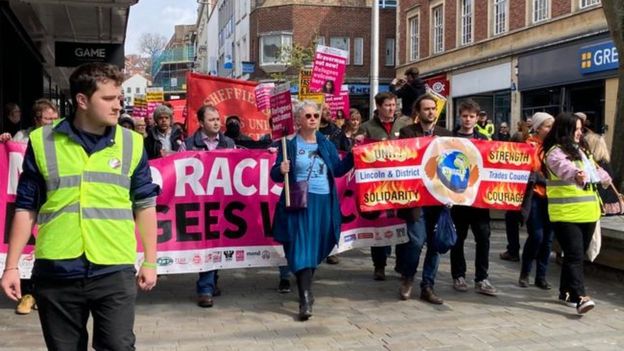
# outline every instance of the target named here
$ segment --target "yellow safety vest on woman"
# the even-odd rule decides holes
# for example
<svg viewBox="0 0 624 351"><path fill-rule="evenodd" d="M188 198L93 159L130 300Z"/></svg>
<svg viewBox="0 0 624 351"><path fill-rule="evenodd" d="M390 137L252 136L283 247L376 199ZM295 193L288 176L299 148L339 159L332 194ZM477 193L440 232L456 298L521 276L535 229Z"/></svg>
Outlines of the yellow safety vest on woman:
<svg viewBox="0 0 624 351"><path fill-rule="evenodd" d="M63 133L54 132L54 127L58 122L53 125L44 126L33 131L30 138L37 165L47 185L47 199L40 209L37 217L38 229L35 251L36 258L57 260L76 258L84 254L90 262L103 265L134 264L136 257L136 242L132 203L130 196L130 179L140 160L143 152L143 139L140 135L125 128L115 127L114 144L88 155L82 146Z"/></svg>
<svg viewBox="0 0 624 351"><path fill-rule="evenodd" d="M557 177L548 167L548 178L546 188L548 203L548 211L551 223L552 222L585 223L596 222L601 216L600 204L598 196L595 190L591 186L587 189L580 187L574 182L565 181ZM583 169L583 161L574 161L580 171ZM551 151L558 146L555 146L546 153L546 159ZM593 159L590 154L589 159L593 163Z"/></svg>

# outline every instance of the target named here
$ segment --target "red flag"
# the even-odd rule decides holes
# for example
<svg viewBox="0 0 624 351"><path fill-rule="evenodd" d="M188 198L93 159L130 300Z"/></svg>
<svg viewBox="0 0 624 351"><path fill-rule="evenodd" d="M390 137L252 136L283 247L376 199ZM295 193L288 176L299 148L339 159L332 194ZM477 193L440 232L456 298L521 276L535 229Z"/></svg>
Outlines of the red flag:
<svg viewBox="0 0 624 351"><path fill-rule="evenodd" d="M185 109L187 103L186 99L181 99L177 100L172 100L167 102L172 105L173 109L173 113L174 115L173 122L178 123L185 123L184 109Z"/></svg>
<svg viewBox="0 0 624 351"><path fill-rule="evenodd" d="M196 112L203 104L215 106L220 112L222 120L222 129L225 130L225 120L228 116L235 115L241 119L241 132L256 140L260 137L270 132L268 120L268 116L262 112L257 110L254 88L259 83L252 81L238 80L200 74L194 73L189 73L187 79L187 97L188 117L186 120L186 126L189 134L195 132L199 127L198 121L196 116Z"/></svg>

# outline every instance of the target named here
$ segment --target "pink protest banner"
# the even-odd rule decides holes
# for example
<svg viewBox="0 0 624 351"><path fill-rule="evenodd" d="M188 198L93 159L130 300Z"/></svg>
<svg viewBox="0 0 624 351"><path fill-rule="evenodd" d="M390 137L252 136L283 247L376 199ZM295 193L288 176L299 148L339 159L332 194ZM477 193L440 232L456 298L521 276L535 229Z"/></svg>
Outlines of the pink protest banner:
<svg viewBox="0 0 624 351"><path fill-rule="evenodd" d="M274 184L269 177L270 169L275 161L275 155L266 151L252 150L218 150L209 152L185 152L150 161L152 175L155 182L161 185L162 193L157 199L158 235L158 274L185 273L219 269L285 265L282 246L271 239L272 215L282 189L281 184ZM372 213L361 213L356 206L355 180L351 174L337 180L343 221L342 232L336 252L342 252L354 248L391 245L407 241L404 222L397 218L394 211L384 211ZM8 243L8 224L13 216L17 181L23 159L24 145L9 142L0 146L0 168L5 172L0 179L0 227L6 229L0 245L0 269L4 268ZM19 263L22 277L29 277L34 259L32 252L33 245L28 245ZM142 260L140 253L137 262Z"/></svg>
<svg viewBox="0 0 624 351"><path fill-rule="evenodd" d="M349 116L349 112L350 104L348 87L344 85L343 86L339 95L335 95L325 94L325 103L329 104L332 117L335 120L337 117L337 112L341 110L343 111L343 117Z"/></svg>
<svg viewBox="0 0 624 351"><path fill-rule="evenodd" d="M326 46L318 45L315 53L310 84L310 90L313 92L322 92L326 94L336 95L340 95L340 88L343 83L345 74L348 55L347 51Z"/></svg>
<svg viewBox="0 0 624 351"><path fill-rule="evenodd" d="M275 85L274 83L262 83L254 88L255 95L257 108L260 112L268 109L270 109L270 102L271 92Z"/></svg>
<svg viewBox="0 0 624 351"><path fill-rule="evenodd" d="M274 141L292 134L295 132L291 97L289 82L275 87L271 90L270 102L272 129L272 137Z"/></svg>

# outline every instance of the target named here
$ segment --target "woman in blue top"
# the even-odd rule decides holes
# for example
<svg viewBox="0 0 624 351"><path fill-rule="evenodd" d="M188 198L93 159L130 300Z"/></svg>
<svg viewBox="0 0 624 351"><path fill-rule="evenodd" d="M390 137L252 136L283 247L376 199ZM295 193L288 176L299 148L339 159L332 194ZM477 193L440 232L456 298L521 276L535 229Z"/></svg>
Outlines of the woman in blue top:
<svg viewBox="0 0 624 351"><path fill-rule="evenodd" d="M273 229L274 239L283 245L290 270L296 275L300 301L299 317L303 322L311 317L314 299L310 291L314 270L329 254L337 243L340 235L341 215L334 178L343 176L353 168L353 157L351 153L341 160L334 144L318 131L320 116L317 105L313 102L305 101L295 108L294 114L300 128L295 137L287 142L287 160L283 160L283 152L279 150L277 160L271 171L271 178L276 182L283 182L287 173L291 185L299 181L308 179L307 209L294 210L286 208L284 191L282 193L274 214Z"/></svg>

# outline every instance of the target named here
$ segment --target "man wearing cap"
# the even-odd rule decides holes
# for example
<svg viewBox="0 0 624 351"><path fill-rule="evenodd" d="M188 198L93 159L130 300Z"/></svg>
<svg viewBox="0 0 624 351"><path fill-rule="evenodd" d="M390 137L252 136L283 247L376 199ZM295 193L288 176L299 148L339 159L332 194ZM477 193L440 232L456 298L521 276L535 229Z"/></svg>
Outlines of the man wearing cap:
<svg viewBox="0 0 624 351"><path fill-rule="evenodd" d="M414 103L418 98L426 93L425 83L419 77L419 71L415 66L406 70L405 75L405 79L394 79L390 85L390 92L394 93L397 97L401 99L401 113L405 116L412 116L412 107Z"/></svg>
<svg viewBox="0 0 624 351"><path fill-rule="evenodd" d="M489 122L487 116L488 118L487 112L483 110L481 110L478 115L478 121L476 125L475 124L475 129L481 134L487 137L489 139L487 140L492 140L493 134L494 136L495 129L494 125L490 122Z"/></svg>

